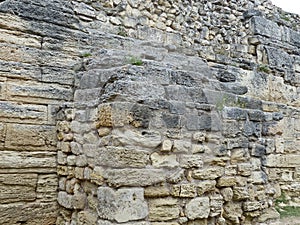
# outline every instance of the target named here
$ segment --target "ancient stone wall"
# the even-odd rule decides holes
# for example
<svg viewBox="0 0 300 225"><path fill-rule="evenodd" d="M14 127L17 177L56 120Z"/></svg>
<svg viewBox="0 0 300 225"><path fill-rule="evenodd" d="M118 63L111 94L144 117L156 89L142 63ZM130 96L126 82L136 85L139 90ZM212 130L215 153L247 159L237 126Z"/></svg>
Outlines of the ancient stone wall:
<svg viewBox="0 0 300 225"><path fill-rule="evenodd" d="M0 103L1 133L1 181L0 222L6 224L96 224L101 225L124 224L130 225L151 224L155 225L202 224L271 224L280 216L275 209L276 199L285 197L283 203L299 206L300 176L300 155L298 150L299 116L299 79L300 69L299 50L300 46L299 17L282 11L267 1L156 1L122 0L100 1L21 1L7 0L0 3L1 51Z"/></svg>

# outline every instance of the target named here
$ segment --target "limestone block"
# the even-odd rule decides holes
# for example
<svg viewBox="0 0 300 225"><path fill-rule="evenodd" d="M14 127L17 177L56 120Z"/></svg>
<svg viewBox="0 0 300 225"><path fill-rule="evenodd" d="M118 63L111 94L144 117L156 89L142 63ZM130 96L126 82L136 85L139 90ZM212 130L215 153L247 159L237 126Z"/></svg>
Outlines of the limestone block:
<svg viewBox="0 0 300 225"><path fill-rule="evenodd" d="M268 178L266 174L262 171L253 171L251 174L251 181L255 184L265 184L268 180Z"/></svg>
<svg viewBox="0 0 300 225"><path fill-rule="evenodd" d="M233 199L236 200L244 200L249 198L249 192L247 188L245 187L234 187L233 190Z"/></svg>
<svg viewBox="0 0 300 225"><path fill-rule="evenodd" d="M217 186L222 187L226 187L235 186L237 182L235 177L227 177L229 176L225 177L226 176L219 178L217 182Z"/></svg>
<svg viewBox="0 0 300 225"><path fill-rule="evenodd" d="M162 143L161 151L164 152L170 152L172 150L173 142L170 140L164 140Z"/></svg>
<svg viewBox="0 0 300 225"><path fill-rule="evenodd" d="M164 185L165 186L153 186L145 187L144 192L144 196L147 197L166 197L170 195L170 191L168 187Z"/></svg>
<svg viewBox="0 0 300 225"><path fill-rule="evenodd" d="M155 153L152 154L150 158L151 158L152 163L153 167L159 168L164 167L178 167L179 165L178 161L177 163L177 159L176 155L161 155L155 152Z"/></svg>
<svg viewBox="0 0 300 225"><path fill-rule="evenodd" d="M28 168L56 168L56 158L54 153L42 152L26 152L6 151L0 151L0 168L6 168L4 169L15 168L21 169Z"/></svg>
<svg viewBox="0 0 300 225"><path fill-rule="evenodd" d="M1 107L0 115L1 121L7 121L12 122L36 124L47 123L47 106L37 105L22 104L22 105L10 102L1 102L0 100L0 109Z"/></svg>
<svg viewBox="0 0 300 225"><path fill-rule="evenodd" d="M193 154L200 153L205 153L205 152L207 153L211 151L211 150L208 146L204 145L194 145L193 143L192 148L192 152Z"/></svg>
<svg viewBox="0 0 300 225"><path fill-rule="evenodd" d="M205 180L209 179L213 180L217 178L222 176L224 173L224 172L225 169L222 167L215 166L217 167L211 167L200 169L194 170L192 176L195 179Z"/></svg>
<svg viewBox="0 0 300 225"><path fill-rule="evenodd" d="M36 190L37 196L38 199L42 199L43 202L56 201L57 197L57 191L58 179L56 174L46 174L44 175L39 175L38 177Z"/></svg>
<svg viewBox="0 0 300 225"><path fill-rule="evenodd" d="M102 166L119 167L132 167L141 168L146 166L149 161L149 152L141 150L137 150L138 146L135 148L111 147L102 148L99 150L99 156L97 153L96 165Z"/></svg>
<svg viewBox="0 0 300 225"><path fill-rule="evenodd" d="M213 217L214 217L221 214L224 201L222 195L214 195L210 197L210 215L208 216Z"/></svg>
<svg viewBox="0 0 300 225"><path fill-rule="evenodd" d="M228 202L224 205L224 209L223 216L231 221L236 222L234 223L239 222L239 218L242 216L243 212L242 208L242 204L237 202Z"/></svg>
<svg viewBox="0 0 300 225"><path fill-rule="evenodd" d="M242 164L238 164L237 168L238 172L239 175L244 176L250 176L251 174L252 169L253 171L253 166L249 163L240 163Z"/></svg>
<svg viewBox="0 0 300 225"><path fill-rule="evenodd" d="M175 140L174 143L173 148L173 152L180 153L188 153L191 148L191 142L179 140Z"/></svg>
<svg viewBox="0 0 300 225"><path fill-rule="evenodd" d="M260 210L262 206L262 203L261 202L253 201L246 201L248 202L244 202L243 205L243 210L248 212L251 211Z"/></svg>
<svg viewBox="0 0 300 225"><path fill-rule="evenodd" d="M36 149L41 150L56 150L56 132L54 126L38 125L13 124L7 124L7 131L5 145L7 148L15 150L17 149L22 150L32 150Z"/></svg>
<svg viewBox="0 0 300 225"><path fill-rule="evenodd" d="M261 222L266 222L267 220L274 219L279 219L280 215L275 208L269 208L265 210L264 210L260 216L258 217L258 221Z"/></svg>
<svg viewBox="0 0 300 225"><path fill-rule="evenodd" d="M38 225L42 224L45 225L51 225L56 223L57 215L57 211L58 209L56 201L55 202L43 203L40 202L36 203L25 203L3 204L0 205L0 224L9 224L7 225L18 224L22 220L25 224Z"/></svg>
<svg viewBox="0 0 300 225"><path fill-rule="evenodd" d="M179 216L180 210L178 204L178 200L171 198L161 198L157 199L149 200L149 220L152 221L166 221L174 219L177 219Z"/></svg>
<svg viewBox="0 0 300 225"><path fill-rule="evenodd" d="M161 144L161 135L159 132L155 131L148 130L142 131L128 130L114 129L113 132L114 138L124 145L131 146L137 146L149 148L154 148Z"/></svg>
<svg viewBox="0 0 300 225"><path fill-rule="evenodd" d="M266 157L265 166L270 167L284 167L282 168L289 167L299 167L300 165L300 155L294 154L287 155L277 154L272 154L267 156Z"/></svg>
<svg viewBox="0 0 300 225"><path fill-rule="evenodd" d="M196 141L202 143L205 141L206 137L206 133L204 132L195 132L193 135L193 141Z"/></svg>
<svg viewBox="0 0 300 225"><path fill-rule="evenodd" d="M180 164L181 167L184 168L202 168L203 166L203 162L202 158L204 158L200 155L181 155L179 160Z"/></svg>
<svg viewBox="0 0 300 225"><path fill-rule="evenodd" d="M233 190L230 188L223 188L222 190L221 188L221 193L225 202L226 200L227 202L232 200L233 196Z"/></svg>
<svg viewBox="0 0 300 225"><path fill-rule="evenodd" d="M165 180L168 175L164 170L160 169L109 169L105 171L104 172L103 177L106 179L109 184L116 187L125 186L147 186L159 183Z"/></svg>
<svg viewBox="0 0 300 225"><path fill-rule="evenodd" d="M94 224L96 225L97 223L97 214L95 213L93 213L89 211L80 211L77 216L77 224L80 225Z"/></svg>
<svg viewBox="0 0 300 225"><path fill-rule="evenodd" d="M176 197L187 197L192 198L196 196L197 192L196 193L197 187L195 184L182 184L180 185L174 185L172 188L172 195Z"/></svg>
<svg viewBox="0 0 300 225"><path fill-rule="evenodd" d="M37 175L38 174L0 174L0 202L1 204L6 203L10 203L22 201L34 201L36 198Z"/></svg>
<svg viewBox="0 0 300 225"><path fill-rule="evenodd" d="M97 192L98 200L99 201L98 208L98 214L100 218L104 219L115 220L120 223L137 220L144 219L148 214L148 207L146 202L144 199L144 190L141 188L125 188L114 191L113 189L106 187L100 187Z"/></svg>
<svg viewBox="0 0 300 225"><path fill-rule="evenodd" d="M192 220L196 219L209 218L210 208L209 198L207 197L198 197L191 200L191 201L187 203L185 211L187 217Z"/></svg>
<svg viewBox="0 0 300 225"><path fill-rule="evenodd" d="M49 85L45 85L42 83L29 82L29 81L20 83L15 81L13 82L7 82L7 96L10 100L21 101L29 103L39 103L37 104L46 103L56 103L60 101L69 101L73 98L73 94L72 89L58 84L54 85L53 84Z"/></svg>
<svg viewBox="0 0 300 225"><path fill-rule="evenodd" d="M251 22L252 28L254 32L254 34L256 34L279 40L281 40L281 31L279 26L275 23L262 17L258 16L254 16L253 18L252 16Z"/></svg>
<svg viewBox="0 0 300 225"><path fill-rule="evenodd" d="M216 186L216 181L214 180L207 180L205 181L201 181L201 182L197 184L197 194L200 196L207 192L215 190Z"/></svg>

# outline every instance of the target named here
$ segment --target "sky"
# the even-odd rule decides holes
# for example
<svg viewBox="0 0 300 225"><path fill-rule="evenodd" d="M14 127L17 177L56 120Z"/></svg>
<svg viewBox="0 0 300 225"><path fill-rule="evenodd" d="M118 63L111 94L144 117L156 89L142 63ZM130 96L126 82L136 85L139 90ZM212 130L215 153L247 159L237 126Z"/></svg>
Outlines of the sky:
<svg viewBox="0 0 300 225"><path fill-rule="evenodd" d="M272 1L274 5L278 6L284 10L288 12L292 12L295 13L300 14L300 0L270 0Z"/></svg>

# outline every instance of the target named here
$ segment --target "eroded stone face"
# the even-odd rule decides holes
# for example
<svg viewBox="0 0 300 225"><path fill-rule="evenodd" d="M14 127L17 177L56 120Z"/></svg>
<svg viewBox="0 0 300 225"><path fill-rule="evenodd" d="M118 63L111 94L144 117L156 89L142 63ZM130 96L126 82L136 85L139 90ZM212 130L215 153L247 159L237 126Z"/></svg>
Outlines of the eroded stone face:
<svg viewBox="0 0 300 225"><path fill-rule="evenodd" d="M114 220L121 223L124 222L139 220L144 219L148 214L148 206L144 198L144 190L141 188L123 188L116 191L114 189L106 187L100 187L97 192L98 202L99 200L97 209L99 217L103 219Z"/></svg>

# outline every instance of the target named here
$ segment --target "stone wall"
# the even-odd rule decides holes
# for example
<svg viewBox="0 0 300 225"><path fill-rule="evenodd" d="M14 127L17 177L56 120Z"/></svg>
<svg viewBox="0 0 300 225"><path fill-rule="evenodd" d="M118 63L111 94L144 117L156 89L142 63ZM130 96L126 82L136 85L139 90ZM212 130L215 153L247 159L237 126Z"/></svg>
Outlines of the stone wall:
<svg viewBox="0 0 300 225"><path fill-rule="evenodd" d="M7 0L0 3L1 53L0 83L1 171L0 222L6 224L96 224L101 225L124 224L130 225L151 224L155 225L202 224L271 224L280 216L274 207L276 199L285 196L285 204L299 206L300 198L298 137L299 129L299 78L300 68L299 51L300 45L299 16L288 14L275 7L268 1L144 1L132 0L90 1L21 1Z"/></svg>

